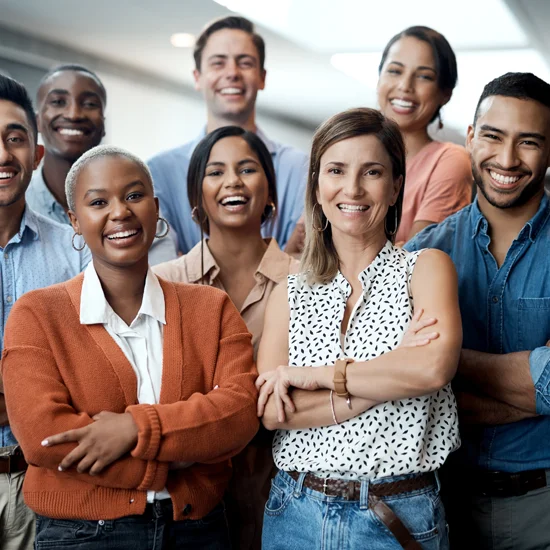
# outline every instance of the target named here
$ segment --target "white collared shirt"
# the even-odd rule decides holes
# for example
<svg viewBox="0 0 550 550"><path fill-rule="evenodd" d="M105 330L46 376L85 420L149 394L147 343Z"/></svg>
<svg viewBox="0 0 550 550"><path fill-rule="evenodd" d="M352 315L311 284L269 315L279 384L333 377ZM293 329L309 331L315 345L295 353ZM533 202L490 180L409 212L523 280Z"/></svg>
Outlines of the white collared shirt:
<svg viewBox="0 0 550 550"><path fill-rule="evenodd" d="M80 324L102 324L123 352L131 365L137 377L137 397L139 403L158 404L160 399L163 359L163 331L165 323L165 301L163 291L155 274L149 269L147 274L142 302L139 312L129 326L114 311L106 299L98 276L91 261L84 273L84 278L81 295L80 316ZM156 499L170 498L169 494L165 489L159 493L148 491L147 501L151 502Z"/></svg>

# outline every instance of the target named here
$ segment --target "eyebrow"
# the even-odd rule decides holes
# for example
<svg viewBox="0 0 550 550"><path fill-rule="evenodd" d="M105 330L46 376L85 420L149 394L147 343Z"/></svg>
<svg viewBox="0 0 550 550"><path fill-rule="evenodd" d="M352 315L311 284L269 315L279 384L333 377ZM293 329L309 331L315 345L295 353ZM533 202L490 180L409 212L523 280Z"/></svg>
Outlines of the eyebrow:
<svg viewBox="0 0 550 550"><path fill-rule="evenodd" d="M208 62L217 59L222 59L224 60L229 59L230 56L226 54L213 54L208 58ZM251 54L240 54L235 56L236 60L240 60L244 58L248 58L252 60L256 61L256 57L255 57Z"/></svg>
<svg viewBox="0 0 550 550"><path fill-rule="evenodd" d="M63 89L56 89L58 88L50 90L47 94L47 96L49 96L53 94L62 95L70 95L70 91ZM78 95L81 96L94 96L100 98L100 96L97 92L90 90L85 90Z"/></svg>
<svg viewBox="0 0 550 550"><path fill-rule="evenodd" d="M252 158L246 158L239 161L238 161L237 165L240 166L249 163L253 163L259 165L259 162ZM212 161L206 165L206 168L213 166L224 166L227 164L226 163L219 161Z"/></svg>
<svg viewBox="0 0 550 550"><path fill-rule="evenodd" d="M437 74L437 72L433 67L425 66L419 66L415 69L418 70L429 70ZM388 64L388 65L395 64L401 66L399 67L404 67L406 66L402 63L398 61L390 61Z"/></svg>
<svg viewBox="0 0 550 550"><path fill-rule="evenodd" d="M368 161L364 163L360 166L363 168L374 166L380 166L385 168L385 165L382 163L374 161ZM324 166L331 165L339 167L344 167L348 164L342 162L336 161L328 161Z"/></svg>
<svg viewBox="0 0 550 550"><path fill-rule="evenodd" d="M146 188L145 184L141 181L139 180L135 180L125 185L124 188L125 192L128 189L138 185L144 188ZM101 193L106 191L108 189L104 188L94 188L92 189L88 189L85 194L83 198L85 198L89 195L95 193Z"/></svg>
<svg viewBox="0 0 550 550"><path fill-rule="evenodd" d="M23 132L28 135L29 133L29 129L23 125L19 123L10 123L6 125L6 130L12 131L13 130L18 130Z"/></svg>
<svg viewBox="0 0 550 550"><path fill-rule="evenodd" d="M546 141L546 136L536 132L522 132L517 136L522 139L527 138L532 138L537 139L541 141ZM485 124L480 127L480 131L488 131L505 135L509 134L505 131Z"/></svg>

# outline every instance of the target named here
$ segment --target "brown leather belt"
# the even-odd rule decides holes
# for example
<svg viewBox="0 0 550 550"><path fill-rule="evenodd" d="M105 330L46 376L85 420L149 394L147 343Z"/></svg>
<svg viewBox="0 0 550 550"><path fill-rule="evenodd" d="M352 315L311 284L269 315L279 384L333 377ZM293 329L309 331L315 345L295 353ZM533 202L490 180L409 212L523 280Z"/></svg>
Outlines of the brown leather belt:
<svg viewBox="0 0 550 550"><path fill-rule="evenodd" d="M13 455L0 456L0 474L4 474L20 472L26 470L28 466L24 458L23 454L19 453L11 454Z"/></svg>
<svg viewBox="0 0 550 550"><path fill-rule="evenodd" d="M546 469L539 469L514 473L510 473L497 471L476 471L470 478L473 483L476 493L483 496L494 497L511 497L524 495L531 491L542 488L547 486Z"/></svg>
<svg viewBox="0 0 550 550"><path fill-rule="evenodd" d="M437 484L433 473L425 473L417 476L393 482L370 484L368 501L370 509L389 530L404 549L409 550L421 550L421 547L398 517L394 513L380 498L402 494L431 487L435 488ZM330 496L340 497L346 500L359 500L360 496L361 482L348 480L334 479L323 479L308 473L304 478L303 486ZM300 476L300 472L287 472L290 477L297 481Z"/></svg>

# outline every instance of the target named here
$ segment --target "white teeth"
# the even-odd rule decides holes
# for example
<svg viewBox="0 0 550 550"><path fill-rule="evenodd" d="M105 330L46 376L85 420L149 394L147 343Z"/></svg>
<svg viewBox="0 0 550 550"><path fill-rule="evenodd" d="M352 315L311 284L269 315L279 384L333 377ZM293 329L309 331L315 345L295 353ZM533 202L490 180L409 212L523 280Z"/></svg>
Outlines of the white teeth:
<svg viewBox="0 0 550 550"><path fill-rule="evenodd" d="M400 99L393 99L392 101L391 99L391 104L397 106L404 108L412 108L414 107L414 103L412 102Z"/></svg>
<svg viewBox="0 0 550 550"><path fill-rule="evenodd" d="M339 204L338 207L341 210L345 212L353 212L364 211L368 210L369 207L365 205L340 204Z"/></svg>
<svg viewBox="0 0 550 550"><path fill-rule="evenodd" d="M489 171L492 178L496 181L501 184L513 184L517 182L520 178L520 176L510 177L503 176L493 171Z"/></svg>
<svg viewBox="0 0 550 550"><path fill-rule="evenodd" d="M230 197L225 197L221 202L222 205L230 205L245 204L250 200L246 197L242 196L228 196Z"/></svg>
<svg viewBox="0 0 550 550"><path fill-rule="evenodd" d="M80 136L85 134L82 130L66 128L61 128L60 130L59 128L59 133L63 135L76 136Z"/></svg>
<svg viewBox="0 0 550 550"><path fill-rule="evenodd" d="M8 179L14 176L15 174L16 173L4 172L0 172L0 179Z"/></svg>
<svg viewBox="0 0 550 550"><path fill-rule="evenodd" d="M223 95L230 95L239 94L239 95L243 94L243 90L242 90L238 88L231 87L227 87L229 88L224 88L219 91Z"/></svg>
<svg viewBox="0 0 550 550"><path fill-rule="evenodd" d="M125 238L132 236L137 234L138 230L127 230L129 231L124 231L113 234L106 237L110 240Z"/></svg>

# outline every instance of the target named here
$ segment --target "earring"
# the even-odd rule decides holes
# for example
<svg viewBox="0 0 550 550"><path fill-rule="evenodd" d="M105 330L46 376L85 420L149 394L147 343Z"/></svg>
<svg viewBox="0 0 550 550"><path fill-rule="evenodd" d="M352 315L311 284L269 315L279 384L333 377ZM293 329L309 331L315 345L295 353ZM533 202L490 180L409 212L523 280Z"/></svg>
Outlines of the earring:
<svg viewBox="0 0 550 550"><path fill-rule="evenodd" d="M198 215L198 207L196 206L192 208L191 214L192 220L199 225L200 225L200 221Z"/></svg>
<svg viewBox="0 0 550 550"><path fill-rule="evenodd" d="M79 234L75 232L72 237L72 247L77 251L82 251L86 246L86 244L84 240L82 245L80 248L75 245L75 238L77 235L81 237L81 234Z"/></svg>
<svg viewBox="0 0 550 550"><path fill-rule="evenodd" d="M275 218L277 209L274 203L272 202L268 204L264 210L264 216L266 220L269 220ZM267 214L266 210L268 210Z"/></svg>
<svg viewBox="0 0 550 550"><path fill-rule="evenodd" d="M390 231L387 227L387 216L386 216L384 225L385 227L386 234L390 236L394 236L397 232L398 228L398 219L397 208L395 205L392 207L394 210L395 216L394 227L393 231Z"/></svg>
<svg viewBox="0 0 550 550"><path fill-rule="evenodd" d="M317 202L313 207L312 212L312 226L314 230L320 233L324 232L327 228L329 222L327 217L326 220L324 227L321 228L320 226L318 227L315 226L315 207L320 206ZM323 215L322 208L321 209L321 220Z"/></svg>
<svg viewBox="0 0 550 550"><path fill-rule="evenodd" d="M439 119L438 126L439 130L443 129L444 125L442 119L441 114L442 113L438 112L438 121Z"/></svg>
<svg viewBox="0 0 550 550"><path fill-rule="evenodd" d="M165 230L160 234L155 234L155 238L160 239L161 239L167 236L170 230L170 227L167 221L167 220L162 217L159 216L157 222L157 226L158 228L158 223L161 222L165 224Z"/></svg>

